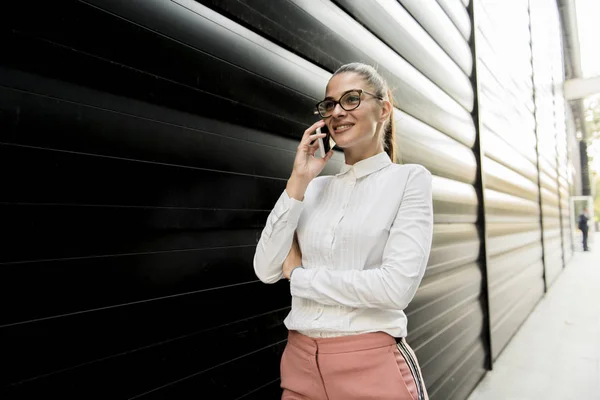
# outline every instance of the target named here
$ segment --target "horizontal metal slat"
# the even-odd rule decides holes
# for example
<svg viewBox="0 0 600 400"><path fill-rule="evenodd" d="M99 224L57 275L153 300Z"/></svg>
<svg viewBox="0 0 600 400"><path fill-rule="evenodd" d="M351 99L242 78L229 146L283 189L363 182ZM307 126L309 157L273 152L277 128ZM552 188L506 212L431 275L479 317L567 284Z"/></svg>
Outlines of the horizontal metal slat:
<svg viewBox="0 0 600 400"><path fill-rule="evenodd" d="M485 181L486 187L491 189L509 194L530 200L537 201L539 197L539 190L537 184L518 173L489 158L485 158L483 161Z"/></svg>
<svg viewBox="0 0 600 400"><path fill-rule="evenodd" d="M467 76L449 56L410 15L397 1L377 0L356 1L348 0L335 0L339 4L409 62L455 99L468 110L472 112L474 96L471 83Z"/></svg>
<svg viewBox="0 0 600 400"><path fill-rule="evenodd" d="M340 9L327 0L289 0L320 23L326 25L345 40L356 44L368 58L378 65L379 72L385 77L394 89L394 96L398 107L404 111L427 123L466 144L470 143L475 134L473 122L470 114L450 97L366 29Z"/></svg>
<svg viewBox="0 0 600 400"><path fill-rule="evenodd" d="M518 248L512 249L509 251L491 256L488 262L488 280L490 289L502 284L506 280L513 276L519 271L541 261L543 254L541 241L537 241Z"/></svg>
<svg viewBox="0 0 600 400"><path fill-rule="evenodd" d="M477 206L478 202L475 190L473 186L445 178L434 176L432 184L433 196L434 222L439 223L474 223L477 218Z"/></svg>
<svg viewBox="0 0 600 400"><path fill-rule="evenodd" d="M396 123L396 132L400 156L403 163L414 163L421 164L428 168L433 174L471 184L475 183L476 173L476 163L474 154L470 148L403 112L396 110L394 114Z"/></svg>
<svg viewBox="0 0 600 400"><path fill-rule="evenodd" d="M498 222L506 223L511 222L531 222L539 219L539 206L537 202L520 198L493 190L489 189L485 189L486 209L486 221L491 223Z"/></svg>
<svg viewBox="0 0 600 400"><path fill-rule="evenodd" d="M531 162L531 161L516 150L492 131L484 128L481 130L482 142L484 149L485 155L496 161L526 177L532 182L537 183L538 175L536 164Z"/></svg>
<svg viewBox="0 0 600 400"><path fill-rule="evenodd" d="M520 248L529 244L536 243L541 243L542 235L539 218L537 222L523 223L487 223L488 241L487 249L490 256Z"/></svg>
<svg viewBox="0 0 600 400"><path fill-rule="evenodd" d="M480 241L476 225L472 224L434 224L434 230L433 241L425 276L429 276L445 272L469 263L475 262L479 257Z"/></svg>
<svg viewBox="0 0 600 400"><path fill-rule="evenodd" d="M437 0L438 3L453 22L454 24L461 33L465 40L469 40L471 32L471 23L470 18L465 8L464 4L461 3L461 0Z"/></svg>
<svg viewBox="0 0 600 400"><path fill-rule="evenodd" d="M462 35L435 0L398 0L428 32L433 38L453 59L463 70L467 75L471 75L473 61L469 45Z"/></svg>

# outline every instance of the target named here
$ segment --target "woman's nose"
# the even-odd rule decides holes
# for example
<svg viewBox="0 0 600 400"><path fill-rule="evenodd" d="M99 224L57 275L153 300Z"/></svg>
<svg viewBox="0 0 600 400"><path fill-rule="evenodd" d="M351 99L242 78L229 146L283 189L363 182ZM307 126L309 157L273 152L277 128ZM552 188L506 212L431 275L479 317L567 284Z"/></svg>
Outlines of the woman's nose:
<svg viewBox="0 0 600 400"><path fill-rule="evenodd" d="M332 116L336 118L337 118L346 114L346 111L342 108L340 104L336 104L332 113Z"/></svg>

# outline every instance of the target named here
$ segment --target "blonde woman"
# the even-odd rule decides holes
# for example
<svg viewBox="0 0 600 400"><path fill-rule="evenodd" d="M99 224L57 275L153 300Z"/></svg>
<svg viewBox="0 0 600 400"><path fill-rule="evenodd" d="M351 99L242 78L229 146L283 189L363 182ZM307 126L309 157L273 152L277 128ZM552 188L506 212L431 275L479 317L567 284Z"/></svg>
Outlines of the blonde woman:
<svg viewBox="0 0 600 400"><path fill-rule="evenodd" d="M341 66L328 82L325 99L316 105L322 119L306 130L299 144L292 172L285 189L269 216L257 247L254 262L255 273L264 283L274 283L284 278L290 281L292 308L284 322L290 334L281 362L282 399L340 400L365 399L423 400L428 398L416 357L404 339L407 333L407 317L403 311L412 299L423 277L431 246L433 225L431 174L421 165L395 165L395 135L391 92L383 78L369 65L354 63ZM345 163L340 172L333 176L317 177L333 154L332 150L323 158L315 157L318 139L326 136L315 132L316 128L327 126L337 146L344 150Z"/></svg>

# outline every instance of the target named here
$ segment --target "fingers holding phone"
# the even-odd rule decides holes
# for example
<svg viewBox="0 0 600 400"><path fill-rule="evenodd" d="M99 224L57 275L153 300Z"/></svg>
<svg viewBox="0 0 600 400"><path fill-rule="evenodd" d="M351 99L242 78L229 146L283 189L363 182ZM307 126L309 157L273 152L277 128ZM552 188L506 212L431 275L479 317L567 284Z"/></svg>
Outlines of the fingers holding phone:
<svg viewBox="0 0 600 400"><path fill-rule="evenodd" d="M300 189L295 191L294 193L303 195L303 191L310 181L316 177L322 171L329 160L333 156L333 151L325 152L325 142L330 143L330 139L325 141L322 140L329 135L326 133L319 133L318 129L323 129L325 122L321 120L316 122L306 130L298 146L296 156L292 173L293 181L298 183ZM322 142L323 150L317 157L316 153L320 148Z"/></svg>

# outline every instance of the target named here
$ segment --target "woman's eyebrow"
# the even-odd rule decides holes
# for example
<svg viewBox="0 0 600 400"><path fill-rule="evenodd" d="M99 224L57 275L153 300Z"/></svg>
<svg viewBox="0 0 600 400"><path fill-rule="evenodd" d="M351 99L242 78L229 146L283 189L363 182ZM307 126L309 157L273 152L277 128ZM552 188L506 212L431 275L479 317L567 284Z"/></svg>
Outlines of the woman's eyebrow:
<svg viewBox="0 0 600 400"><path fill-rule="evenodd" d="M350 92L359 90L361 89L349 89L345 91L340 95L340 97ZM323 99L325 100L329 100L327 99L335 100L335 97L331 96L328 96Z"/></svg>

